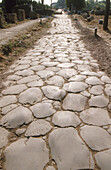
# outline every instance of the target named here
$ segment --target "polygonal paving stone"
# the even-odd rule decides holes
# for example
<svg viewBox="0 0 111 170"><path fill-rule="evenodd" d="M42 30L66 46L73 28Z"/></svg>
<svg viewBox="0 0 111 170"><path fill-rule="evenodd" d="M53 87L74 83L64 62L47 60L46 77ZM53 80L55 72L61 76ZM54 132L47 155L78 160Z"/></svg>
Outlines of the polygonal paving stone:
<svg viewBox="0 0 111 170"><path fill-rule="evenodd" d="M14 70L14 71L18 71L26 69L30 66L28 65L21 65L17 66Z"/></svg>
<svg viewBox="0 0 111 170"><path fill-rule="evenodd" d="M30 88L20 94L19 97L19 102L23 104L33 104L38 102L41 101L42 97L42 93L40 89L38 88Z"/></svg>
<svg viewBox="0 0 111 170"><path fill-rule="evenodd" d="M10 104L12 104L17 102L16 96L12 95L8 95L10 96L6 96L0 97L0 107L4 107Z"/></svg>
<svg viewBox="0 0 111 170"><path fill-rule="evenodd" d="M17 81L17 84L21 84L28 83L32 81L39 80L41 78L39 76L35 75L31 76L25 77Z"/></svg>
<svg viewBox="0 0 111 170"><path fill-rule="evenodd" d="M41 64L47 67L53 67L59 64L57 63L59 62L45 62L41 63Z"/></svg>
<svg viewBox="0 0 111 170"><path fill-rule="evenodd" d="M18 94L23 91L27 89L26 85L22 84L18 85L16 85L9 87L6 89L2 91L2 94L8 95L6 94L12 94L12 95L14 94Z"/></svg>
<svg viewBox="0 0 111 170"><path fill-rule="evenodd" d="M58 72L56 73L59 75L65 78L69 78L77 74L77 71L74 69L63 69Z"/></svg>
<svg viewBox="0 0 111 170"><path fill-rule="evenodd" d="M11 75L6 78L9 80L14 81L18 80L22 78L23 77L15 75Z"/></svg>
<svg viewBox="0 0 111 170"><path fill-rule="evenodd" d="M42 170L46 164L49 160L48 149L46 148L46 144L44 140L40 139L32 138L31 137L28 141L25 137L24 139L20 139L17 141L8 146L5 150L4 153L6 161L5 164L5 168L8 170L38 170Z"/></svg>
<svg viewBox="0 0 111 170"><path fill-rule="evenodd" d="M31 69L35 71L38 71L46 69L45 68L45 66L41 65L36 65L38 66L34 66L29 69Z"/></svg>
<svg viewBox="0 0 111 170"><path fill-rule="evenodd" d="M75 75L75 76L70 78L68 81L72 81L79 82L84 81L82 80L86 79L86 76L82 75Z"/></svg>
<svg viewBox="0 0 111 170"><path fill-rule="evenodd" d="M89 147L93 150L99 151L110 148L111 146L111 137L107 131L102 128L94 126L90 126L86 125L82 127L80 131L80 133L82 137Z"/></svg>
<svg viewBox="0 0 111 170"><path fill-rule="evenodd" d="M87 98L79 94L68 94L64 100L63 103L63 108L67 110L80 111L84 110L85 105L87 100Z"/></svg>
<svg viewBox="0 0 111 170"><path fill-rule="evenodd" d="M0 127L0 149L5 146L7 145L8 141L9 132L3 128Z"/></svg>
<svg viewBox="0 0 111 170"><path fill-rule="evenodd" d="M55 114L54 115L52 121L55 125L57 125L61 127L69 127L70 126L77 127L81 122L77 115L73 112L67 111L59 111Z"/></svg>
<svg viewBox="0 0 111 170"><path fill-rule="evenodd" d="M43 118L48 117L54 114L55 113L55 109L54 111L53 107L51 103L39 103L29 108L31 109L33 113L36 118Z"/></svg>
<svg viewBox="0 0 111 170"><path fill-rule="evenodd" d="M64 83L64 79L60 76L54 76L52 77L46 81L48 85L49 84L54 85L61 87Z"/></svg>
<svg viewBox="0 0 111 170"><path fill-rule="evenodd" d="M48 70L56 72L60 70L60 68L56 67L47 67L46 70Z"/></svg>
<svg viewBox="0 0 111 170"><path fill-rule="evenodd" d="M88 87L88 85L82 82L69 82L71 83L64 84L63 88L67 91L70 92L76 92L74 93L79 92L80 92L84 90Z"/></svg>
<svg viewBox="0 0 111 170"><path fill-rule="evenodd" d="M92 94L97 95L103 94L103 87L100 85L96 85L98 86L94 86L88 91Z"/></svg>
<svg viewBox="0 0 111 170"><path fill-rule="evenodd" d="M97 108L91 108L89 109L88 109L84 111L80 114L80 118L82 119L84 123L95 125L100 126L111 124L111 119L110 119L107 111L103 109Z"/></svg>
<svg viewBox="0 0 111 170"><path fill-rule="evenodd" d="M79 71L91 71L91 67L88 65L79 65L77 66Z"/></svg>
<svg viewBox="0 0 111 170"><path fill-rule="evenodd" d="M59 66L57 67L66 68L74 67L74 65L76 64L72 63L62 63L57 65Z"/></svg>
<svg viewBox="0 0 111 170"><path fill-rule="evenodd" d="M37 74L42 78L46 79L54 75L55 73L53 71L47 70L41 70L43 71L38 71Z"/></svg>
<svg viewBox="0 0 111 170"><path fill-rule="evenodd" d="M7 113L12 110L18 106L17 104L12 104L7 106L3 108L2 109L2 113L3 115Z"/></svg>
<svg viewBox="0 0 111 170"><path fill-rule="evenodd" d="M21 135L24 133L25 133L26 129L24 128L20 128L22 129L18 129L15 131L16 135L20 136Z"/></svg>
<svg viewBox="0 0 111 170"><path fill-rule="evenodd" d="M90 76L95 76L99 75L95 72L87 71L85 71L80 73L83 75Z"/></svg>
<svg viewBox="0 0 111 170"><path fill-rule="evenodd" d="M42 88L44 95L50 99L59 100L61 101L65 96L66 94L66 92L58 87L54 86L46 86L42 87Z"/></svg>
<svg viewBox="0 0 111 170"><path fill-rule="evenodd" d="M31 82L26 85L29 87L38 87L43 86L44 82L40 79L41 80Z"/></svg>
<svg viewBox="0 0 111 170"><path fill-rule="evenodd" d="M99 85L104 84L101 80L96 77L90 77L86 79L86 83L90 84L91 85Z"/></svg>
<svg viewBox="0 0 111 170"><path fill-rule="evenodd" d="M105 91L108 96L111 96L111 85L109 84L108 83L105 87Z"/></svg>
<svg viewBox="0 0 111 170"><path fill-rule="evenodd" d="M16 74L20 76L29 76L34 74L34 71L29 69L26 70L18 71L14 74Z"/></svg>
<svg viewBox="0 0 111 170"><path fill-rule="evenodd" d="M109 101L105 96L101 95L102 96L97 96L91 97L91 99L89 101L89 106L103 107L107 106L109 102Z"/></svg>
<svg viewBox="0 0 111 170"><path fill-rule="evenodd" d="M49 122L48 122L44 120L36 120L38 121L33 121L28 127L26 131L25 136L38 136L47 134L52 128L52 127Z"/></svg>
<svg viewBox="0 0 111 170"><path fill-rule="evenodd" d="M103 76L102 75L101 80L106 83L111 83L111 79L107 76Z"/></svg>
<svg viewBox="0 0 111 170"><path fill-rule="evenodd" d="M49 145L51 149L52 158L54 159L57 164L58 169L60 170L77 169L92 169L94 168L94 164L93 161L92 156L88 149L84 143L79 136L77 132L74 128L63 128L61 129L57 129L52 132L51 133L49 136Z"/></svg>
<svg viewBox="0 0 111 170"><path fill-rule="evenodd" d="M102 170L110 170L111 168L111 149L101 152L100 152L96 154L95 153L95 157L98 167Z"/></svg>
<svg viewBox="0 0 111 170"><path fill-rule="evenodd" d="M17 63L22 65L26 64L24 65L31 63L31 60L21 60L23 59L19 60Z"/></svg>
<svg viewBox="0 0 111 170"><path fill-rule="evenodd" d="M33 120L32 114L30 110L22 106L20 106L16 108L5 115L0 121L0 123L1 125L6 127L7 128L15 128L21 126L19 125L27 124Z"/></svg>

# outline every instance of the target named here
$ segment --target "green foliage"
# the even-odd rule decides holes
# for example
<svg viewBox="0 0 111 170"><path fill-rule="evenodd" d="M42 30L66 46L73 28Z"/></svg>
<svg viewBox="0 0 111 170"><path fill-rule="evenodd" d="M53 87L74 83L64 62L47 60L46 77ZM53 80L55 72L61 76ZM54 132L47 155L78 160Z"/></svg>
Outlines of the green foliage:
<svg viewBox="0 0 111 170"><path fill-rule="evenodd" d="M16 0L3 0L2 3L3 1L3 5L5 9L6 14L7 13L11 13L12 12L12 8L16 5Z"/></svg>

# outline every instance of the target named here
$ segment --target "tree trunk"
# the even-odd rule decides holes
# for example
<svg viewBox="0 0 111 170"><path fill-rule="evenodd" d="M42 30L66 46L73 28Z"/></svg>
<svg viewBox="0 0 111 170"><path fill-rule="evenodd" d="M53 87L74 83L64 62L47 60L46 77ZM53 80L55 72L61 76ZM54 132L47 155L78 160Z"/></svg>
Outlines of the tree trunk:
<svg viewBox="0 0 111 170"><path fill-rule="evenodd" d="M105 11L104 22L103 29L106 30L108 29L108 20L109 14L110 4L110 0L106 0L106 7Z"/></svg>
<svg viewBox="0 0 111 170"><path fill-rule="evenodd" d="M42 6L44 4L44 0L42 0Z"/></svg>

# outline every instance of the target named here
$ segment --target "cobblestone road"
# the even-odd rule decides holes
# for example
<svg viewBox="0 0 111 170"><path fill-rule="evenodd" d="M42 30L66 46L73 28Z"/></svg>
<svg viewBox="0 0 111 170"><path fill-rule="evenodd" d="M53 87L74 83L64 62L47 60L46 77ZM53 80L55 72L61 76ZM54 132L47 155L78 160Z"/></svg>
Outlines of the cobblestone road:
<svg viewBox="0 0 111 170"><path fill-rule="evenodd" d="M70 19L65 15L61 15L54 19L52 23L52 28L48 31L46 36L45 36L37 42L33 49L29 50L27 54L14 63L8 70L11 74L4 83L6 89L2 91L0 102L1 113L0 118L0 147L1 169L5 170L56 170L54 169L63 170L77 170L94 169L111 170L111 121L110 117L111 103L111 79L106 76L103 72L99 71L98 62L92 58L90 52L85 49L84 44L80 39L79 33L77 29L72 27Z"/></svg>

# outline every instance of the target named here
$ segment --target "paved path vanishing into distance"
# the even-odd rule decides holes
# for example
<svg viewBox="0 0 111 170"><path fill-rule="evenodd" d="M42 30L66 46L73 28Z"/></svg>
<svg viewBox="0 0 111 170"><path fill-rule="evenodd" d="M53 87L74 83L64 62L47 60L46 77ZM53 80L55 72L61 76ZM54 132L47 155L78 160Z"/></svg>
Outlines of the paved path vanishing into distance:
<svg viewBox="0 0 111 170"><path fill-rule="evenodd" d="M80 170L90 169L99 170L111 170L111 112L110 114L111 106L111 79L106 76L104 72L99 71L99 66L96 60L92 58L90 51L87 51L82 40L80 40L80 35L78 30L72 26L70 18L64 14L56 17L52 22L52 28L48 30L47 34L38 41L33 48L29 50L25 56L23 56L12 65L7 72L11 74L7 78L3 83L6 87L2 92L0 98L0 108L1 112L0 117L0 168L3 170Z"/></svg>

